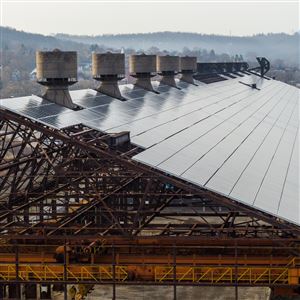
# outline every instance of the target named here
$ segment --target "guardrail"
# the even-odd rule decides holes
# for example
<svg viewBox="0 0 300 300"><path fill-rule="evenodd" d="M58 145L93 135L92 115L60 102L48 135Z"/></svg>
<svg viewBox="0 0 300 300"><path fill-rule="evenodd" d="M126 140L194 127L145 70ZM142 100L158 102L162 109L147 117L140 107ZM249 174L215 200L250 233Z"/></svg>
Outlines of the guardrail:
<svg viewBox="0 0 300 300"><path fill-rule="evenodd" d="M300 272L300 259L292 259L288 265L280 267L276 266L201 266L179 265L175 266L171 265L124 265L70 264L66 265L60 264L47 263L23 264L4 263L0 264L0 281L8 283L11 282L63 282L61 281L72 283L87 282L95 284L114 282L118 283L138 281L139 282L147 282L155 284L172 284L176 283L189 284L222 285L230 285L239 284L255 286L256 285L295 285L299 284Z"/></svg>

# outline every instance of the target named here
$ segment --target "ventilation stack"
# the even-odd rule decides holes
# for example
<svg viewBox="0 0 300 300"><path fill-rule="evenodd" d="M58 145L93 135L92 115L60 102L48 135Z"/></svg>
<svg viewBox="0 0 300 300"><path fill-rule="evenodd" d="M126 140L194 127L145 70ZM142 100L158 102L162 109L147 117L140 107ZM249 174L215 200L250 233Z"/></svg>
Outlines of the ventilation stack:
<svg viewBox="0 0 300 300"><path fill-rule="evenodd" d="M197 58L195 57L190 57L186 56L180 58L180 68L182 76L181 75L181 80L188 83L193 84L194 84L194 80L193 75L196 71L197 69Z"/></svg>
<svg viewBox="0 0 300 300"><path fill-rule="evenodd" d="M68 88L71 85L77 82L77 53L73 51L61 51L57 49L51 51L36 51L36 58L37 82L42 85L46 86L46 92L41 96L45 99L58 104L72 109L76 108L76 106L72 101Z"/></svg>
<svg viewBox="0 0 300 300"><path fill-rule="evenodd" d="M142 88L146 90L155 92L151 83L151 77L154 77L156 74L156 55L150 55L142 54L140 55L131 55L129 59L129 71L131 76L136 78L136 80L135 85Z"/></svg>
<svg viewBox="0 0 300 300"><path fill-rule="evenodd" d="M168 56L158 56L157 59L157 72L162 76L161 83L169 86L178 88L176 85L175 79L175 75L178 73L179 69L179 57L177 56L172 56L166 55Z"/></svg>
<svg viewBox="0 0 300 300"><path fill-rule="evenodd" d="M118 85L118 81L123 79L125 76L125 58L124 54L107 52L108 53L92 53L92 75L94 79L101 82L100 86L96 89L97 91L107 95L121 100L126 100L122 96Z"/></svg>

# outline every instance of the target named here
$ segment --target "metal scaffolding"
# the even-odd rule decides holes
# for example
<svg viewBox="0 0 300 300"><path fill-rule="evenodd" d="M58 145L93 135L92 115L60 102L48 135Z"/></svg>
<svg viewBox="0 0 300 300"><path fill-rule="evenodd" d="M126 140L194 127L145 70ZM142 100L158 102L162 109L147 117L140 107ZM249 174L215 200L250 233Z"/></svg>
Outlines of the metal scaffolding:
<svg viewBox="0 0 300 300"><path fill-rule="evenodd" d="M143 284L174 285L174 298L176 298L176 285L217 285L248 286L261 285L273 287L287 286L297 288L300 276L299 257L300 228L286 221L236 202L228 198L133 161L131 157L143 150L129 143L114 147L109 144L110 136L82 125L77 125L61 130L53 129L5 110L0 110L0 230L1 234L0 283L52 283L59 281L65 284L83 282L87 284ZM65 249L57 257L52 258L59 246ZM203 257L203 261L192 261L197 256ZM205 263L205 257L214 257ZM45 255L45 245L50 252Z"/></svg>

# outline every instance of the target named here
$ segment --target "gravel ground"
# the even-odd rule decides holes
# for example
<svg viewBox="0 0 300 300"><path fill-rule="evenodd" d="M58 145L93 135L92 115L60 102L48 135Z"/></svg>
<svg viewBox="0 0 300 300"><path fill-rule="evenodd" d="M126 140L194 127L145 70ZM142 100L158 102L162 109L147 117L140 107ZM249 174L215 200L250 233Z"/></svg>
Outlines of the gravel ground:
<svg viewBox="0 0 300 300"><path fill-rule="evenodd" d="M121 286L116 289L117 300L173 300L173 291L172 287L142 286L133 286L129 287ZM235 292L234 288L228 287L177 287L177 300L235 300ZM238 290L238 300L268 300L270 292L269 288L257 287L253 287L249 288L245 287L240 287ZM98 286L84 299L89 300L112 300L112 288L109 286ZM53 298L55 300L63 300L63 295L59 294L55 294Z"/></svg>

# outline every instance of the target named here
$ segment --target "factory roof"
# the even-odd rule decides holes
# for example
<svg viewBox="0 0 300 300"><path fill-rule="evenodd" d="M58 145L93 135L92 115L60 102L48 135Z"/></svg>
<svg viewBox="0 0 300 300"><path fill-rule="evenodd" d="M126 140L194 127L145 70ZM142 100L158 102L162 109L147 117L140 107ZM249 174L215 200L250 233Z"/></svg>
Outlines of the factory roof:
<svg viewBox="0 0 300 300"><path fill-rule="evenodd" d="M36 96L0 99L0 108L8 110L59 130L77 124L83 124L98 131L112 133L130 130L131 142L145 150L133 157L134 160L252 207L293 223L300 225L299 170L299 89L276 80L252 75L245 76L209 84L198 82L198 86L181 83L177 83L181 89L155 84L160 94L145 91L128 84L121 86L120 90L127 101L121 101L99 93L91 89L70 91L73 102L84 109L76 111L55 104ZM255 88L251 87L253 83L257 84Z"/></svg>

